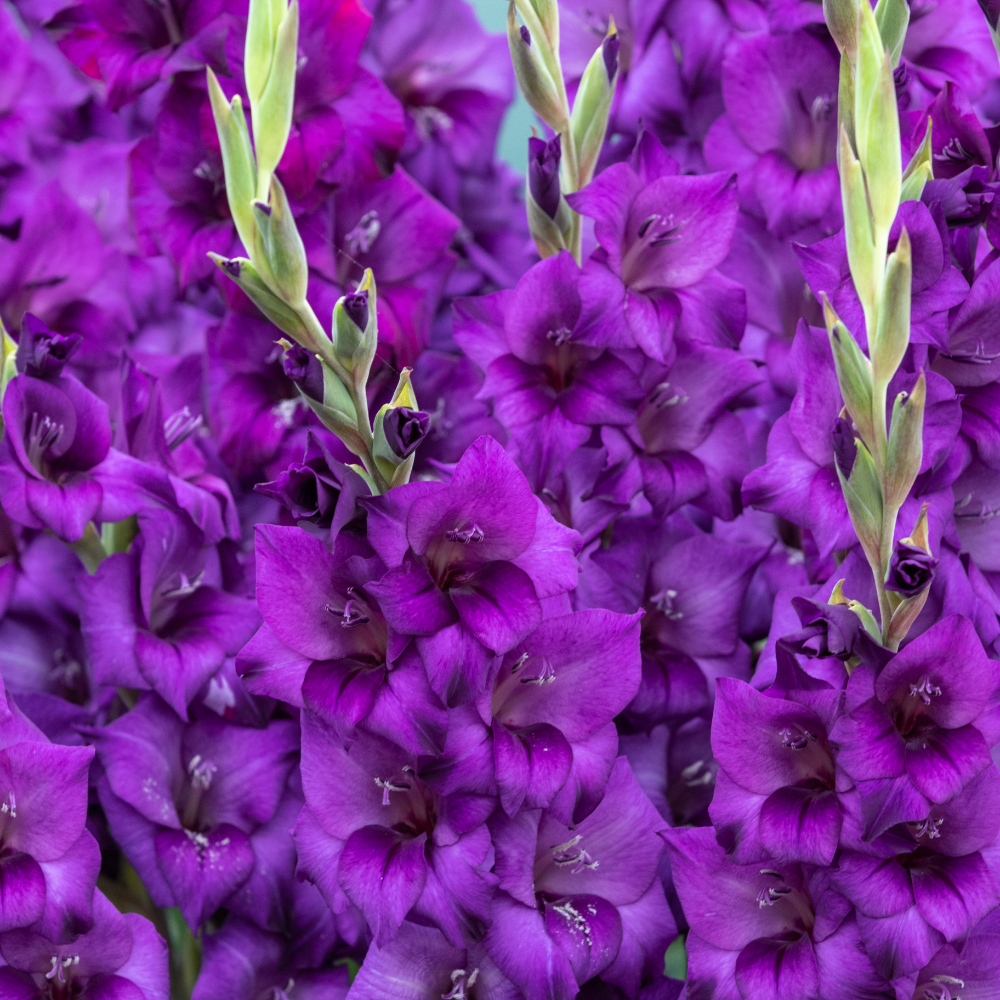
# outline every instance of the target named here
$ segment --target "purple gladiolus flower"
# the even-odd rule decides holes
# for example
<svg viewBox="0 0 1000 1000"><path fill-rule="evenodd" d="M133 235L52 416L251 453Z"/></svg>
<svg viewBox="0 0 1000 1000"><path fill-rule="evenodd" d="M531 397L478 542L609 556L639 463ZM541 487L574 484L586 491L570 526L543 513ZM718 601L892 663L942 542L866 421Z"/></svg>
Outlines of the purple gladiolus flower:
<svg viewBox="0 0 1000 1000"><path fill-rule="evenodd" d="M120 913L100 891L94 890L94 928L64 942L30 929L10 930L0 935L0 951L5 963L0 969L0 992L13 1000L60 1000L64 997L99 998L134 998L138 1000L163 1000L170 992L167 946L151 922L137 913Z"/></svg>
<svg viewBox="0 0 1000 1000"><path fill-rule="evenodd" d="M129 551L105 558L83 595L82 628L97 682L155 691L185 720L190 700L228 657L237 654L261 620L251 600L225 591L217 549L204 545L204 536L185 515L160 514L140 517L141 533Z"/></svg>
<svg viewBox="0 0 1000 1000"><path fill-rule="evenodd" d="M897 823L923 821L933 803L944 803L960 793L979 773L992 766L988 738L995 739L986 709L998 688L997 666L986 657L971 621L955 614L929 629L899 652L879 673L867 666L855 669L847 686L847 713L839 719L829 735L841 747L836 764L854 780L861 794L866 838L870 840Z"/></svg>
<svg viewBox="0 0 1000 1000"><path fill-rule="evenodd" d="M178 906L194 930L250 878L257 863L250 836L274 816L298 750L298 725L290 720L274 720L264 729L229 724L211 715L186 724L166 705L152 694L141 697L137 707L94 735L104 773L97 790L113 834L158 906Z"/></svg>
<svg viewBox="0 0 1000 1000"><path fill-rule="evenodd" d="M22 714L8 694L5 706L7 719L0 724L0 868L4 890L0 899L0 931L31 927L31 931L57 941L89 929L93 923L92 900L101 857L95 840L85 828L88 791L87 775L94 752L92 747L72 747L50 744L44 735Z"/></svg>
<svg viewBox="0 0 1000 1000"><path fill-rule="evenodd" d="M427 674L417 652L390 625L374 587L385 575L384 563L361 541L343 532L333 553L318 539L297 528L259 525L257 529L257 596L265 624L241 653L237 665L249 690L313 710L332 725L344 727L362 726L417 753L441 747L445 729L443 707L429 687Z"/></svg>
<svg viewBox="0 0 1000 1000"><path fill-rule="evenodd" d="M548 996L558 1000L571 1000L585 982L597 977L633 996L641 985L662 977L662 952L676 929L656 873L663 847L659 834L666 826L636 782L625 759L619 757L611 771L604 800L585 820L570 828L550 812L526 811L511 819L500 811L489 821L496 848L499 887L492 908L492 924L485 938L485 949L500 970L528 996Z"/></svg>
<svg viewBox="0 0 1000 1000"><path fill-rule="evenodd" d="M21 333L16 358L16 365L18 372L38 378L56 378L61 375L65 366L81 346L82 338L78 333L66 335L54 333L36 317L26 312L21 321Z"/></svg>
<svg viewBox="0 0 1000 1000"><path fill-rule="evenodd" d="M464 793L441 795L422 777L417 757L382 738L361 733L345 747L332 728L311 713L303 713L302 778L307 802L295 830L300 871L316 883L334 912L342 912L351 902L364 913L378 948L393 940L407 915L423 924L438 927L453 946L461 947L465 939L480 937L486 925L496 877L489 871L493 847L485 822L496 806L493 797Z"/></svg>
<svg viewBox="0 0 1000 1000"><path fill-rule="evenodd" d="M654 360L667 361L676 328L701 341L712 337L711 327L735 325L737 341L746 317L742 291L713 271L727 255L738 211L734 179L724 173L680 177L678 165L647 134L639 139L630 161L609 167L581 191L566 197L573 209L595 220L595 234L600 246L584 268L581 290L587 320L583 342L606 347L637 347Z"/></svg>
<svg viewBox="0 0 1000 1000"><path fill-rule="evenodd" d="M67 541L78 541L90 520L118 521L134 513L148 502L134 480L140 473L129 457L111 449L111 428L107 405L72 376L63 375L42 379L20 374L7 385L3 400L4 434L0 446L0 488L3 492L4 507L11 517L30 528L46 528Z"/></svg>
<svg viewBox="0 0 1000 1000"><path fill-rule="evenodd" d="M494 440L484 437L475 442L457 465L450 483L419 482L399 487L386 496L362 501L368 510L368 540L390 569L368 587L381 606L387 625L402 636L410 636L425 665L432 689L452 704L468 701L482 693L493 658L511 650L542 622L542 599L564 594L575 585L578 571L575 555L580 536L556 522L544 504L533 495L523 476Z"/></svg>

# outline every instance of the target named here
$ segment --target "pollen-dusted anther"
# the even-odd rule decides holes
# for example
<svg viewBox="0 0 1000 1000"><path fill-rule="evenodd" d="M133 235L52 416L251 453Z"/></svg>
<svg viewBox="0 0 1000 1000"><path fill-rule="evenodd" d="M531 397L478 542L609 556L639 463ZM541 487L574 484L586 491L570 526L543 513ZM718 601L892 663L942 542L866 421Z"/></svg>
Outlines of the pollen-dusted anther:
<svg viewBox="0 0 1000 1000"><path fill-rule="evenodd" d="M765 906L772 906L783 897L791 893L792 889L789 887L775 887L771 886L761 890L757 896L758 905L761 909Z"/></svg>
<svg viewBox="0 0 1000 1000"><path fill-rule="evenodd" d="M663 614L670 620L675 621L683 619L683 612L674 609L674 602L678 596L678 591L674 589L664 589L651 597L651 602L655 608Z"/></svg>
<svg viewBox="0 0 1000 1000"><path fill-rule="evenodd" d="M803 750L810 742L814 742L818 739L816 735L797 726L801 731L795 734L791 728L787 727L779 731L779 735L782 739L782 746L794 750Z"/></svg>
<svg viewBox="0 0 1000 1000"><path fill-rule="evenodd" d="M578 834L568 841L550 848L553 856L554 863L559 866L573 866L570 870L571 874L578 874L585 870L595 870L599 865L599 861L592 858L590 854L584 849L579 847L582 836Z"/></svg>
<svg viewBox="0 0 1000 1000"><path fill-rule="evenodd" d="M365 253L369 252L381 231L381 225L377 210L370 210L361 217L358 222L344 237L345 246L350 254Z"/></svg>
<svg viewBox="0 0 1000 1000"><path fill-rule="evenodd" d="M911 823L907 824L913 835L917 839L925 836L929 839L936 839L940 837L940 829L944 821L943 817L935 818L928 816L926 819L918 823Z"/></svg>
<svg viewBox="0 0 1000 1000"><path fill-rule="evenodd" d="M447 993L441 995L442 1000L467 1000L468 996L467 991L473 987L478 977L479 970L477 966L470 974L464 969L456 969L451 972L451 979L452 989Z"/></svg>
<svg viewBox="0 0 1000 1000"><path fill-rule="evenodd" d="M469 527L461 529L449 529L446 533L446 538L450 541L455 541L467 544L471 542L479 542L483 541L485 536L483 531L476 523L472 523Z"/></svg>
<svg viewBox="0 0 1000 1000"><path fill-rule="evenodd" d="M389 792L401 792L410 791L411 785L395 785L390 781L374 777L375 785L383 790L382 805L386 806L390 805Z"/></svg>
<svg viewBox="0 0 1000 1000"><path fill-rule="evenodd" d="M941 688L931 682L928 675L924 675L920 680L919 684L911 684L909 687L909 695L912 697L918 697L925 705L929 705L932 697L940 696L942 692Z"/></svg>
<svg viewBox="0 0 1000 1000"><path fill-rule="evenodd" d="M0 806L0 814L5 816L8 815L12 818L17 818L15 793L10 791L6 800L4 800Z"/></svg>
<svg viewBox="0 0 1000 1000"><path fill-rule="evenodd" d="M572 331L565 326L561 326L557 329L553 329L546 332L546 338L551 341L558 347L570 341L572 337Z"/></svg>
<svg viewBox="0 0 1000 1000"><path fill-rule="evenodd" d="M62 985L66 985L69 982L64 973L69 970L80 964L80 955L67 956L61 959L56 954L51 957L51 968L45 975L46 979L55 981Z"/></svg>

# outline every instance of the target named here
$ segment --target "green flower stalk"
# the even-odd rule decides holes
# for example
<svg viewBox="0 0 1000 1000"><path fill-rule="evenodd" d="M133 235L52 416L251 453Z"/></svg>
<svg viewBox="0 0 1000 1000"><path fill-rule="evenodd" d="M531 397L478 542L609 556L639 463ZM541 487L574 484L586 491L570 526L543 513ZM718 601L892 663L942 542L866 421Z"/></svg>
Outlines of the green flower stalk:
<svg viewBox="0 0 1000 1000"><path fill-rule="evenodd" d="M355 291L340 298L333 311L332 335L328 335L307 300L308 268L305 249L285 192L275 173L289 138L294 100L299 15L297 0L250 0L244 66L246 90L250 101L250 131L240 95L228 102L212 69L207 69L208 91L221 147L229 208L247 256L228 259L216 254L208 254L221 270L241 288L271 322L319 361L323 375L321 400L298 389L306 403L362 462L354 467L377 495L408 480L413 464L412 451L397 463L376 452L376 431L369 420L367 382L378 342L375 278L369 269ZM401 376L396 396L405 395L408 412L419 413L406 369ZM294 347L288 339L278 341L288 351Z"/></svg>
<svg viewBox="0 0 1000 1000"><path fill-rule="evenodd" d="M532 109L560 140L559 186L562 195L578 191L590 182L604 141L618 77L618 33L612 17L606 35L585 69L571 108L559 56L559 12L556 0L509 0L507 30L512 61L519 85ZM541 256L547 257L563 249L570 250L579 263L581 254L581 217L559 198L558 211L547 212L540 209L532 195L530 181L527 196L529 226Z"/></svg>
<svg viewBox="0 0 1000 1000"><path fill-rule="evenodd" d="M898 513L920 471L926 383L922 372L912 393L899 392L888 415L887 389L909 346L912 272L911 242L904 226L893 254L888 254L889 233L901 201L919 198L925 182L932 176L930 130L905 171L901 165L899 125L892 71L898 63L910 15L906 0L880 0L874 12L866 0L823 0L827 24L841 51L838 156L849 268L864 312L869 348L867 356L823 296L825 319L845 410L852 423L857 452L850 469L836 463L851 521L873 572L879 597L880 641L896 650L926 599L926 593L908 598L886 588ZM872 616L859 605L855 609L865 621Z"/></svg>

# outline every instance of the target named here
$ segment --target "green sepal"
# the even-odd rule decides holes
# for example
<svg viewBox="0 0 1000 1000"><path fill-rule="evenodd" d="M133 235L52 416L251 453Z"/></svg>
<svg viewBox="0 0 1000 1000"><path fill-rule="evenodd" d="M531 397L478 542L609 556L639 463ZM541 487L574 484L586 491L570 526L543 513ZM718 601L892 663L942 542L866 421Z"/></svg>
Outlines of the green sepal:
<svg viewBox="0 0 1000 1000"><path fill-rule="evenodd" d="M879 292L879 286L875 241L862 168L852 149L844 125L840 131L839 151L840 180L845 224L845 235L849 266L866 318L876 315L875 306Z"/></svg>
<svg viewBox="0 0 1000 1000"><path fill-rule="evenodd" d="M529 228L540 256L544 259L568 248L568 238L572 222L571 209L561 196L555 220L550 218L535 202L526 183L525 199Z"/></svg>
<svg viewBox="0 0 1000 1000"><path fill-rule="evenodd" d="M907 496L919 472L922 461L922 443L923 421L926 398L926 381L922 370L912 393L901 392L897 396L893 406L892 419L888 441L885 476L886 505L889 509L898 510Z"/></svg>
<svg viewBox="0 0 1000 1000"><path fill-rule="evenodd" d="M277 30L271 67L263 92L257 105L251 105L257 161L257 198L262 201L267 197L271 177L282 157L290 132L294 100L299 12L297 0L292 0Z"/></svg>
<svg viewBox="0 0 1000 1000"><path fill-rule="evenodd" d="M251 204L254 198L256 183L256 166L250 142L240 96L234 96L231 103L227 102L213 70L209 67L207 71L208 92L219 139L224 169L227 200L239 236L248 254L253 255L255 244L255 222Z"/></svg>
<svg viewBox="0 0 1000 1000"><path fill-rule="evenodd" d="M869 446L874 440L872 411L873 379L871 364L851 333L838 318L823 294L824 313L839 386L847 409L863 441Z"/></svg>
<svg viewBox="0 0 1000 1000"><path fill-rule="evenodd" d="M302 397L325 426L340 439L351 452L362 457L367 450L359 430L357 410L348 390L336 372L320 359L323 367L324 383L324 397L322 402L313 399L300 392Z"/></svg>
<svg viewBox="0 0 1000 1000"><path fill-rule="evenodd" d="M919 594L901 601L893 611L887 632L885 644L891 651L896 651L901 641L905 638L916 619L922 611L930 593L930 586Z"/></svg>
<svg viewBox="0 0 1000 1000"><path fill-rule="evenodd" d="M871 7L866 2L858 4L857 40L858 46L855 68L855 106L854 113L856 146L858 159L867 167L867 144L869 133L867 125L873 96L878 89L881 68L885 55L885 49L880 37Z"/></svg>
<svg viewBox="0 0 1000 1000"><path fill-rule="evenodd" d="M823 0L823 11L826 24L840 51L846 54L852 63L856 61L857 41L858 0Z"/></svg>
<svg viewBox="0 0 1000 1000"><path fill-rule="evenodd" d="M249 6L244 56L244 73L247 92L251 107L258 102L265 88L271 66L276 30L281 17L273 21L272 0L250 0Z"/></svg>
<svg viewBox="0 0 1000 1000"><path fill-rule="evenodd" d="M304 246L282 185L275 175L271 176L269 203L253 202L253 210L255 220L274 281L273 290L287 303L295 309L305 304L308 280L308 267Z"/></svg>
<svg viewBox="0 0 1000 1000"><path fill-rule="evenodd" d="M932 143L932 121L929 117L924 137L903 173L902 177L900 197L901 202L920 199L924 186L933 176Z"/></svg>
<svg viewBox="0 0 1000 1000"><path fill-rule="evenodd" d="M539 44L532 32L532 45L527 44L521 36L515 13L514 1L510 1L508 9L507 32L513 66L521 89L529 104L539 117L555 131L563 131L566 126L566 109L561 99L554 79L541 54L537 51Z"/></svg>
<svg viewBox="0 0 1000 1000"><path fill-rule="evenodd" d="M369 312L368 323L363 331L353 322L343 307L343 296L335 305L333 313L333 352L351 377L356 390L360 393L364 392L370 370L378 347L377 290L373 273L370 268L365 270L362 280L358 285L356 292L367 291Z"/></svg>
<svg viewBox="0 0 1000 1000"><path fill-rule="evenodd" d="M877 471L871 455L863 441L856 439L857 455L849 480L845 478L837 465L837 472L853 527L870 564L874 567L880 566L880 538L883 513L883 502Z"/></svg>
<svg viewBox="0 0 1000 1000"><path fill-rule="evenodd" d="M859 157L866 179L876 245L884 245L900 204L902 166L898 112L892 65L888 53L884 53L868 106L865 126L866 136L863 156L860 152L861 140L859 135Z"/></svg>
<svg viewBox="0 0 1000 1000"><path fill-rule="evenodd" d="M578 155L579 185L584 186L590 181L605 138L610 108L617 85L618 71L609 79L604 60L602 41L588 63L580 82L574 101L571 116L571 128ZM613 18L611 18L605 41L617 34Z"/></svg>
<svg viewBox="0 0 1000 1000"><path fill-rule="evenodd" d="M893 69L899 64L903 45L910 18L910 9L906 0L878 0L874 13L875 20L883 43L890 56Z"/></svg>
<svg viewBox="0 0 1000 1000"><path fill-rule="evenodd" d="M237 258L229 259L214 253L207 254L219 268L239 286L272 323L307 349L314 349L311 336L301 319L294 310L274 294L270 287L263 281L253 263L245 258Z"/></svg>
<svg viewBox="0 0 1000 1000"><path fill-rule="evenodd" d="M855 87L854 72L846 53L841 55L838 88L838 135L842 129L846 134L850 148L856 157L855 114ZM838 142L837 160L839 165L841 155Z"/></svg>
<svg viewBox="0 0 1000 1000"><path fill-rule="evenodd" d="M0 404L2 404L7 385L17 374L16 363L17 344L9 335L0 317ZM0 413L0 433L3 429L3 422L2 413Z"/></svg>
<svg viewBox="0 0 1000 1000"><path fill-rule="evenodd" d="M903 225L896 249L888 258L883 295L878 317L876 334L870 346L872 368L875 384L886 386L898 368L909 344L911 304L912 266L911 245L907 230Z"/></svg>

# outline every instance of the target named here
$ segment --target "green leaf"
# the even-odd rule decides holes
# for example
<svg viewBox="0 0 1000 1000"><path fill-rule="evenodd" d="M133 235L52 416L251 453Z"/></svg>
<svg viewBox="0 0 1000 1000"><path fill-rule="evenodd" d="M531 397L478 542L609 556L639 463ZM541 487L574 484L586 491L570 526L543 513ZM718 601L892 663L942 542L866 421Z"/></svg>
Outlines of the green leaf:
<svg viewBox="0 0 1000 1000"><path fill-rule="evenodd" d="M875 383L882 386L887 385L898 368L909 344L911 310L912 260L911 245L907 230L903 225L896 250L888 258L883 296L878 315L877 329L871 345L871 359Z"/></svg>

